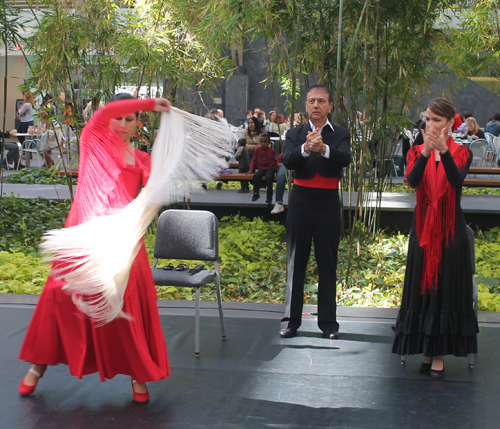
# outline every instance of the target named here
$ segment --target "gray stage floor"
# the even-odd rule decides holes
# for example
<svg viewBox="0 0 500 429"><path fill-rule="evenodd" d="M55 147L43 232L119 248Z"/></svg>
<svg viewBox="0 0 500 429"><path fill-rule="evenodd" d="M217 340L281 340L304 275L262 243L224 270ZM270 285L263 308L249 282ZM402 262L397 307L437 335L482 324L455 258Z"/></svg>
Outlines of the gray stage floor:
<svg viewBox="0 0 500 429"><path fill-rule="evenodd" d="M9 295L0 300L0 428L115 428L132 427L182 429L201 428L316 428L498 428L500 394L498 357L500 349L500 314L480 313L479 353L474 369L469 370L467 358L446 358L446 380L435 381L417 371L421 356L410 356L405 367L400 364L400 358L390 353L395 309L339 308L340 340L322 339L313 315L306 315L299 337L281 340L278 335L281 306L250 304L225 303L228 341L222 341L214 303L205 303L201 323L201 358L194 357L194 320L191 302L159 301L160 315L169 353L172 375L166 380L149 384L151 402L143 407L132 403L130 380L123 375L102 384L95 374L79 380L70 376L64 365L49 368L34 394L27 398L19 398L16 387L29 365L15 359L37 298ZM315 307L307 306L304 311L311 314Z"/></svg>

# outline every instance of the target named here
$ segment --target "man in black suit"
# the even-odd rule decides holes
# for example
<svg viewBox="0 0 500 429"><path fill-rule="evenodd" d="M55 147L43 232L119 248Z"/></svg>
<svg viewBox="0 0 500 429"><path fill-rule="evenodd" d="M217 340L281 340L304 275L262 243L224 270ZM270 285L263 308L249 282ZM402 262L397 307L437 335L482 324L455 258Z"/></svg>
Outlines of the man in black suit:
<svg viewBox="0 0 500 429"><path fill-rule="evenodd" d="M294 184L289 200L286 228L287 247L288 253L287 288L284 316L281 323L280 337L285 338L294 337L301 323L303 303L303 294L306 270L311 250L311 244L314 239L315 253L319 276L318 299L318 324L325 338L337 339L339 326L336 320L336 272L338 247L340 236L340 204L338 192L342 169L351 162L350 135L347 129L337 126L333 127L327 117L333 107L332 97L329 89L321 85L315 85L309 89L305 104L309 119L308 123L289 130L284 143L284 153L283 162L286 168L294 171Z"/></svg>

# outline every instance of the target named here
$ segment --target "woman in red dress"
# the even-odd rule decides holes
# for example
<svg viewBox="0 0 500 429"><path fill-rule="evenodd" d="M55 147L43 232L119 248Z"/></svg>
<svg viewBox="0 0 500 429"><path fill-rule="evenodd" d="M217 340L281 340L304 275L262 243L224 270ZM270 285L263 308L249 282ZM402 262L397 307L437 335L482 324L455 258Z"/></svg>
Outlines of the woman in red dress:
<svg viewBox="0 0 500 429"><path fill-rule="evenodd" d="M166 378L170 373L166 346L161 326L156 300L156 291L144 243L143 242L131 269L123 304L123 312L130 317L116 319L104 325L98 324L79 310L68 293L62 289L65 283L52 272L48 279L26 334L18 359L34 363L19 385L19 393L24 396L33 393L39 380L43 375L48 365L67 364L71 374L79 378L88 374L99 372L102 382L119 374L129 375L132 379L133 401L141 403L149 402L149 395L145 383ZM92 118L82 132L80 146L80 162L79 179L74 201L66 222L66 227L77 225L97 215L103 215L114 209L124 207L134 199L148 180L150 169L150 155L135 149L130 140L136 129L138 121L138 112L142 110L170 111L170 103L164 99L137 100L127 94L119 94Z"/></svg>

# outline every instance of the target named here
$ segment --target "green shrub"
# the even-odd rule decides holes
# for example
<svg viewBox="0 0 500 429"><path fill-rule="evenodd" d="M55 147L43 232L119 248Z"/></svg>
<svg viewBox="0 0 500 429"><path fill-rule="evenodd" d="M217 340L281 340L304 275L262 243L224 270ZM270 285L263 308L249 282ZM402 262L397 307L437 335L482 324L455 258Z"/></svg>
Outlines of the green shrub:
<svg viewBox="0 0 500 429"><path fill-rule="evenodd" d="M26 248L31 249L29 252L36 252L41 239L42 234L49 229L61 228L64 224L66 218L70 207L69 203L59 202L42 198L32 199L25 199L17 198L13 195L2 199L0 218L0 251L15 251L20 249L24 252Z"/></svg>
<svg viewBox="0 0 500 429"><path fill-rule="evenodd" d="M44 168L38 169L32 168L30 169L25 169L11 175L6 179L7 183L39 184L53 185L56 184L68 185L67 177L57 175L58 170L54 169L48 169ZM72 178L72 184L76 185L77 180L74 178Z"/></svg>
<svg viewBox="0 0 500 429"><path fill-rule="evenodd" d="M49 270L47 264L43 262L38 254L34 253L14 252L0 251L0 264L1 268L0 275L0 293L7 293L40 294L47 279Z"/></svg>
<svg viewBox="0 0 500 429"><path fill-rule="evenodd" d="M240 216L222 218L219 224L219 261L223 297L225 301L284 303L286 288L286 260L285 227L277 222L265 222L258 218L252 221ZM0 223L0 292L29 293L40 293L49 271L37 251L43 232L50 229L63 227L70 205L40 198L24 200L11 196L3 199ZM399 305L404 277L408 242L408 237L402 234L388 235L380 232L375 239L366 240L361 246L359 256L354 255L351 270L347 279L348 241L342 240L339 247L338 276L337 288L339 305L358 306L395 307ZM494 228L486 232L476 231L476 275L479 285L479 308L483 310L500 311L500 228ZM305 280L305 303L317 304L318 273L313 249ZM157 287L159 298L193 300L194 290L171 287ZM153 225L144 238L149 258L152 264L155 235L155 229ZM215 284L202 290L202 299L216 300ZM192 266L203 261L161 261L174 264L187 263ZM206 263L207 268L213 268L213 264Z"/></svg>

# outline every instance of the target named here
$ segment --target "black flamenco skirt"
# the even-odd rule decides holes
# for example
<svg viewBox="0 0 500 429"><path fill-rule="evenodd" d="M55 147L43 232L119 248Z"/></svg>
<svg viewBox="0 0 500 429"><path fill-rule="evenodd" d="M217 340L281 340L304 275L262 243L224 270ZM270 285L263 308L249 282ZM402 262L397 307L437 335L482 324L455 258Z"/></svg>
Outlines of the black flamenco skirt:
<svg viewBox="0 0 500 429"><path fill-rule="evenodd" d="M449 239L447 248L443 242L442 265L437 287L421 293L421 279L423 263L423 250L419 247L416 235L415 217L414 216L412 232L410 236L406 272L403 290L402 305L397 317L394 342L392 352L401 355L422 354L426 356L452 355L464 357L471 353L477 353L477 334L479 330L476 316L473 309L473 290L471 257L464 219L461 209L457 206L454 239Z"/></svg>

